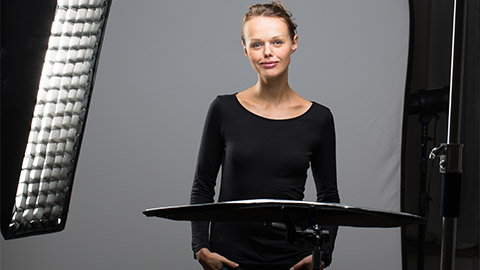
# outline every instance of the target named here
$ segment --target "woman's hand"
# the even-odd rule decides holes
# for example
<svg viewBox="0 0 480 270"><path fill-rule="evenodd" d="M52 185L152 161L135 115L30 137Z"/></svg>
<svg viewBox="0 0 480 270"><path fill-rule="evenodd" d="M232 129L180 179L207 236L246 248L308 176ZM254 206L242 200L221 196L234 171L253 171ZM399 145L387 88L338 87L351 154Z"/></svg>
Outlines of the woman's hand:
<svg viewBox="0 0 480 270"><path fill-rule="evenodd" d="M213 252L211 252L206 248L202 248L196 253L196 257L199 262L205 270L218 270L222 268L224 266L226 266L230 268L238 268L239 265L237 263L233 262L218 254Z"/></svg>
<svg viewBox="0 0 480 270"><path fill-rule="evenodd" d="M312 257L312 255L309 255L293 266L290 270L296 270L307 269L312 270L313 266ZM322 260L320 269L324 269L325 265L325 264Z"/></svg>

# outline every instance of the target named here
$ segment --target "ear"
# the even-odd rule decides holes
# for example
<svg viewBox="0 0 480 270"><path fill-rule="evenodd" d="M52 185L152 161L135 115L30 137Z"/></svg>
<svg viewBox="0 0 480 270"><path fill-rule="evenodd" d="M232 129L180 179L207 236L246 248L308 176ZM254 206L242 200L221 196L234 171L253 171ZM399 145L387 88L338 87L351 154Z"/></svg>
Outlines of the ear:
<svg viewBox="0 0 480 270"><path fill-rule="evenodd" d="M296 50L298 46L298 35L296 35L293 37L292 46L292 52L293 54Z"/></svg>
<svg viewBox="0 0 480 270"><path fill-rule="evenodd" d="M244 55L248 57L248 54L247 50L246 45L242 40L243 52L244 50Z"/></svg>

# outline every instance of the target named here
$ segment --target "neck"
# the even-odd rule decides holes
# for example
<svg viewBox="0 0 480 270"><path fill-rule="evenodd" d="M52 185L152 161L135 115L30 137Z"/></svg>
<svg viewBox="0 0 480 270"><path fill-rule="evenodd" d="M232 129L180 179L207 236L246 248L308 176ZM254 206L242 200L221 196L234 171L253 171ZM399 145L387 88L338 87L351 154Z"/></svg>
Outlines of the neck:
<svg viewBox="0 0 480 270"><path fill-rule="evenodd" d="M277 103L277 104L282 102L289 98L294 92L290 87L288 83L288 78L287 74L285 74L279 78L275 78L269 79L259 77L257 82L253 88L255 94L259 98L265 101L270 102Z"/></svg>

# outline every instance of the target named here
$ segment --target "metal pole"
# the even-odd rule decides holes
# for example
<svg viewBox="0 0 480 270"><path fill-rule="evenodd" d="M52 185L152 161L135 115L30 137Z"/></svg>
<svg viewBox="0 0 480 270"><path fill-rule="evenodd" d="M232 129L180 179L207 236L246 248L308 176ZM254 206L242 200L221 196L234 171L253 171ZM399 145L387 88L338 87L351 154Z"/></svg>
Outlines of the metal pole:
<svg viewBox="0 0 480 270"><path fill-rule="evenodd" d="M440 155L440 171L442 174L442 196L441 215L443 219L442 245L441 252L441 270L455 270L456 227L460 209L460 192L462 173L462 162L463 144L460 144L461 112L461 108L463 81L463 71L465 39L466 0L454 0L451 65L450 82L450 90L449 113L447 143L440 146L432 150L431 159Z"/></svg>
<svg viewBox="0 0 480 270"><path fill-rule="evenodd" d="M429 138L428 135L428 126L433 116L428 114L420 114L419 119L422 125L421 146L420 178L419 203L419 215L427 219L428 221L429 197L427 187L427 173L428 153L427 146ZM423 270L424 268L426 228L428 226L425 224L418 224L418 233L417 256L417 270Z"/></svg>
<svg viewBox="0 0 480 270"><path fill-rule="evenodd" d="M441 260L441 269L455 269L455 250L456 238L457 218L448 218L444 217L442 224L443 228L442 237Z"/></svg>

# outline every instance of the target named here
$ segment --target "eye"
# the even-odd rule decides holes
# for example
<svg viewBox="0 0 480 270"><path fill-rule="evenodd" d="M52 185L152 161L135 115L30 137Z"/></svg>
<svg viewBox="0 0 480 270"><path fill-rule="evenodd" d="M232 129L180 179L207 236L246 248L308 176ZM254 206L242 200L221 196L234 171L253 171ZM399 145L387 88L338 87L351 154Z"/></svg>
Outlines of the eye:
<svg viewBox="0 0 480 270"><path fill-rule="evenodd" d="M279 40L275 40L277 41L274 41L274 45L279 45L283 44L283 41Z"/></svg>
<svg viewBox="0 0 480 270"><path fill-rule="evenodd" d="M257 42L256 43L252 43L251 46L253 48L257 48L261 47L261 44Z"/></svg>

